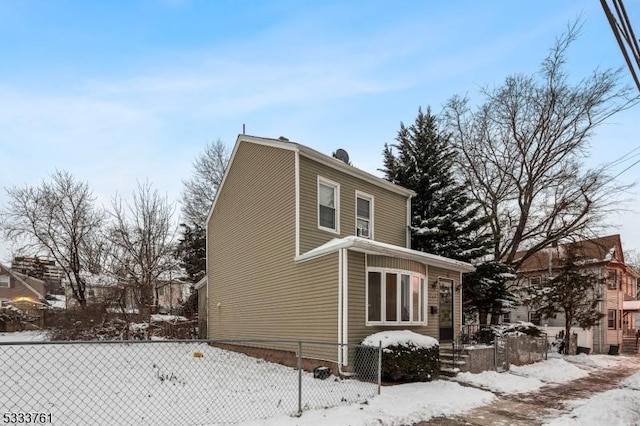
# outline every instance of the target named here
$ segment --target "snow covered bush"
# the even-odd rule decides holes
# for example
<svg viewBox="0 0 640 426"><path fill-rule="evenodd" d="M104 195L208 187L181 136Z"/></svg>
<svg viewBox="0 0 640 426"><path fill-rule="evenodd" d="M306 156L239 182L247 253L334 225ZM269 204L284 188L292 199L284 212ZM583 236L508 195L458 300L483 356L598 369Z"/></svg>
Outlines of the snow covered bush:
<svg viewBox="0 0 640 426"><path fill-rule="evenodd" d="M537 326L532 323L528 322L519 321L514 323L501 325L492 327L494 335L500 337L509 336L511 335L520 336L524 335L536 337L540 337L543 333Z"/></svg>
<svg viewBox="0 0 640 426"><path fill-rule="evenodd" d="M439 376L440 367L439 358L439 344L436 339L407 330L401 331L385 331L373 334L364 339L362 344L366 346L378 347L382 343L382 380L386 382L422 382L436 380Z"/></svg>

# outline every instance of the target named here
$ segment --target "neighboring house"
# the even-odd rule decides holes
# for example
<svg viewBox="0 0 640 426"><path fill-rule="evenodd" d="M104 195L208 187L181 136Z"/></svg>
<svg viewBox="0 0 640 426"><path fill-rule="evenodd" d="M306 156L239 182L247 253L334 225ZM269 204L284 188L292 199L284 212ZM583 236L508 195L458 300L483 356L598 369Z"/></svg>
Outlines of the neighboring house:
<svg viewBox="0 0 640 426"><path fill-rule="evenodd" d="M83 274L86 284L85 298L89 304L101 303L107 305L110 309L117 311L123 308L128 312L133 313L138 311L137 299L139 300L138 291L135 285L129 283L125 280L120 279L108 274ZM180 307L189 295L190 285L179 279L172 279L168 280L160 279L155 282L154 299L155 311L161 313L168 313ZM77 306L69 285L67 285L67 296L71 306Z"/></svg>
<svg viewBox="0 0 640 426"><path fill-rule="evenodd" d="M185 300L189 297L191 285L180 280L175 280L167 281L161 280L156 283L157 293L157 302L158 312L163 313L171 313L182 306Z"/></svg>
<svg viewBox="0 0 640 426"><path fill-rule="evenodd" d="M207 305L208 307L207 298L207 279L206 274L202 279L195 284L194 288L197 292L198 302L198 339L207 339Z"/></svg>
<svg viewBox="0 0 640 426"><path fill-rule="evenodd" d="M289 339L357 344L367 336L380 331L407 329L450 342L458 332L462 323L461 304L461 274L475 270L470 264L410 249L409 225L412 191L401 187L302 145L283 138L272 139L240 135L209 215L207 229L208 338L216 339ZM340 367L349 363L349 351L328 345L312 347L305 352L304 357L336 363Z"/></svg>
<svg viewBox="0 0 640 426"><path fill-rule="evenodd" d="M8 303L18 307L22 310L36 311L47 304L45 300L45 285L44 281L11 270L10 268L0 264L0 303L4 304Z"/></svg>
<svg viewBox="0 0 640 426"><path fill-rule="evenodd" d="M542 250L525 261L518 272L520 285L539 285L557 275L568 250L574 250L584 267L602 279L601 292L601 300L597 308L604 316L599 325L589 330L583 330L576 326L572 330L578 334L578 345L590 348L596 353L608 353L611 347L620 348L623 343L623 338L635 336L637 328L637 320L640 320L640 303L637 299L638 280L640 274L625 263L620 235L615 235L564 244ZM543 318L526 306L521 306L504 315L506 321L529 321L537 325L546 326L550 334L564 328L564 315L558 315L554 318Z"/></svg>

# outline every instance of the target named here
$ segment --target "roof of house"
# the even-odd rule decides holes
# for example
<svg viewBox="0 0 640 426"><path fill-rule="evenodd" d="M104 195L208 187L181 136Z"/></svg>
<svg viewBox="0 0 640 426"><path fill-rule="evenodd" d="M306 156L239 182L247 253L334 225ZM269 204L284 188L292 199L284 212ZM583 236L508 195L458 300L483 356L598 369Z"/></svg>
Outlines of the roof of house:
<svg viewBox="0 0 640 426"><path fill-rule="evenodd" d="M0 264L0 270L4 271L15 279L31 292L35 295L40 299L44 299L45 295L40 293L31 286L28 282L28 280L33 280L43 284L44 286L44 281L37 278L28 276L18 272L13 271L5 265Z"/></svg>
<svg viewBox="0 0 640 426"><path fill-rule="evenodd" d="M549 247L541 250L531 256L525 260L519 269L521 272L526 271L531 271L548 270L550 266L553 268L561 267L563 261L566 257L566 253L573 251L582 262L591 264L616 262L624 265L624 257L622 251L620 235L616 234L602 237L560 244L556 247ZM521 258L525 254L525 250L516 254L515 259Z"/></svg>
<svg viewBox="0 0 640 426"><path fill-rule="evenodd" d="M390 244L354 236L348 236L343 238L334 239L301 255L296 257L296 261L305 261L320 257L337 251L341 249L347 249L371 254L388 256L411 260L430 265L462 272L471 272L475 270L474 266L468 263L436 255L410 249Z"/></svg>
<svg viewBox="0 0 640 426"><path fill-rule="evenodd" d="M340 160L324 154L302 144L290 141L282 137L277 139L240 134L237 138L228 166L221 183L220 188L223 187L229 170L239 146L243 142L273 147L296 152L319 163L383 188L407 197L412 197L416 195L414 191L395 184L372 174L347 164ZM209 218L215 206L218 194L222 191L218 190L209 213Z"/></svg>
<svg viewBox="0 0 640 426"><path fill-rule="evenodd" d="M207 276L205 275L202 279L197 282L194 287L196 291L207 285Z"/></svg>

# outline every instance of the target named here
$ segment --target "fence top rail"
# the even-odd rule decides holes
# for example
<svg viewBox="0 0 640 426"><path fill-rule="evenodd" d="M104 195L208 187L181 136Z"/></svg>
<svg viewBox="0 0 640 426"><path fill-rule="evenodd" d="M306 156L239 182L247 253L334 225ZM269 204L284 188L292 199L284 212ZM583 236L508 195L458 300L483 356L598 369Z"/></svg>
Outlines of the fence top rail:
<svg viewBox="0 0 640 426"><path fill-rule="evenodd" d="M80 344L113 345L152 344L167 344L171 343L190 344L198 343L211 344L226 344L259 343L278 343L315 345L338 346L342 347L349 346L365 346L360 344L354 344L320 341L309 341L290 339L248 339L169 339L147 340L96 340L42 341L33 340L27 341L0 341L0 346L19 346L30 345L34 346L43 345L76 345ZM379 348L376 346L366 346L376 349Z"/></svg>

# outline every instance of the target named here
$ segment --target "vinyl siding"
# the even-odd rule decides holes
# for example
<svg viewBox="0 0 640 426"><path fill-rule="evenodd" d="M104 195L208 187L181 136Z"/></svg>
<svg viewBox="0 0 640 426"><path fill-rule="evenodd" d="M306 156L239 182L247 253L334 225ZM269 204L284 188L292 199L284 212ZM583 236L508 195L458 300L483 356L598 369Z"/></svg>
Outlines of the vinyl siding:
<svg viewBox="0 0 640 426"><path fill-rule="evenodd" d="M356 191L361 191L374 197L373 229L374 240L405 247L406 243L406 197L392 192L371 183L315 162L300 155L300 252L304 253L333 239L352 235L356 235L356 220L355 213ZM339 234L318 229L318 211L317 188L318 176L328 179L340 185L339 216Z"/></svg>
<svg viewBox="0 0 640 426"><path fill-rule="evenodd" d="M240 142L207 226L209 305L209 337L215 339L292 339L337 342L338 253L295 265L295 152L246 142ZM324 347L304 356L335 360L337 352L336 348ZM291 349L291 345L269 345L274 348Z"/></svg>
<svg viewBox="0 0 640 426"><path fill-rule="evenodd" d="M431 288L431 283L439 277L450 278L454 280L454 288L459 285L459 272L428 266L428 273L426 278L427 302L425 306L427 321L427 326L399 325L384 325L366 326L366 317L365 255L357 252L349 252L348 263L349 277L348 290L349 310L348 339L349 343L359 343L367 336L380 331L391 330L401 330L408 329L412 331L439 339L438 315L430 313L429 306L438 306L438 293ZM425 265L417 262L380 256L369 255L366 261L366 266L388 267L413 271L425 274ZM457 291L454 305L455 313L454 328L457 334L461 324L461 293Z"/></svg>
<svg viewBox="0 0 640 426"><path fill-rule="evenodd" d="M426 266L421 263L405 259L394 258L383 256L369 255L367 260L369 267L380 267L385 268L405 270L415 272L426 276Z"/></svg>

